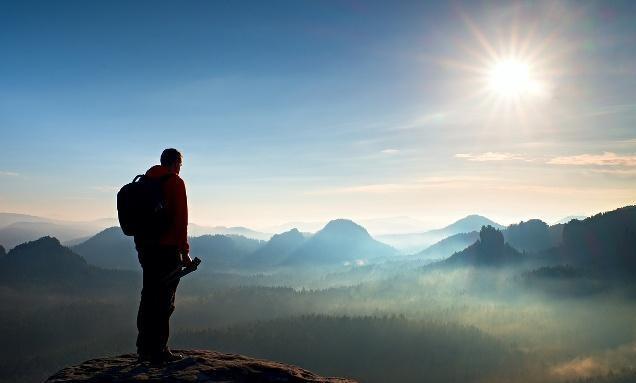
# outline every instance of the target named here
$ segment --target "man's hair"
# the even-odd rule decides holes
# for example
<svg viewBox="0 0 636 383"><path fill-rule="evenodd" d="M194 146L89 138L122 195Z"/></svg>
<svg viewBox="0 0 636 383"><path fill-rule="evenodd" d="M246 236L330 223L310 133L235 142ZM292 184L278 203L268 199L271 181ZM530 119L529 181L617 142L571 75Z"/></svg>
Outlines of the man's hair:
<svg viewBox="0 0 636 383"><path fill-rule="evenodd" d="M160 160L161 165L166 166L170 166L176 163L181 162L182 162L182 154L177 150L173 148L168 148L163 151L161 155Z"/></svg>

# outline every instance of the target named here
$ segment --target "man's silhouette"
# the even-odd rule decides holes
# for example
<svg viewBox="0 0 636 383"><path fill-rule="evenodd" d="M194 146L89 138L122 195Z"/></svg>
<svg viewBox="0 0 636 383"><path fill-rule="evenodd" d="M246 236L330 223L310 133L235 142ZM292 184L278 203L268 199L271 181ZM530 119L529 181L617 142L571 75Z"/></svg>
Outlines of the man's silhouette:
<svg viewBox="0 0 636 383"><path fill-rule="evenodd" d="M179 176L182 160L181 152L171 148L163 151L160 159L161 165L155 165L146 172L146 176L162 180L161 186L165 204L167 229L153 237L134 237L140 263L143 269L143 285L137 320L138 334L136 345L139 359L158 363L180 359L182 356L171 352L167 346L169 335L169 319L175 307L174 303L178 280L168 284L162 282L162 278L181 265L189 265L192 261L189 255L189 245L187 239L187 230L188 218L186 188L184 182Z"/></svg>

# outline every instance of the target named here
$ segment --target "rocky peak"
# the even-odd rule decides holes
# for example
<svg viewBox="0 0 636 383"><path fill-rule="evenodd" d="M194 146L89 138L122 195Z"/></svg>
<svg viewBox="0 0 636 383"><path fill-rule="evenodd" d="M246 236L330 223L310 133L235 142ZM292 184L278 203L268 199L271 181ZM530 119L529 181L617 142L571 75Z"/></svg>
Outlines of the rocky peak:
<svg viewBox="0 0 636 383"><path fill-rule="evenodd" d="M480 240L482 248L486 250L498 252L502 251L504 244L504 236L499 230L489 225L487 226L482 226L480 233Z"/></svg>
<svg viewBox="0 0 636 383"><path fill-rule="evenodd" d="M159 366L138 362L136 354L128 354L119 356L89 360L81 364L63 369L49 378L45 383L92 382L110 382L114 383L133 382L169 382L173 383L188 382L236 382L245 383L252 382L325 383L357 383L351 379L322 377L299 367L271 361L255 359L235 354L226 354L214 351L196 350L183 350L178 352L186 356L182 360Z"/></svg>

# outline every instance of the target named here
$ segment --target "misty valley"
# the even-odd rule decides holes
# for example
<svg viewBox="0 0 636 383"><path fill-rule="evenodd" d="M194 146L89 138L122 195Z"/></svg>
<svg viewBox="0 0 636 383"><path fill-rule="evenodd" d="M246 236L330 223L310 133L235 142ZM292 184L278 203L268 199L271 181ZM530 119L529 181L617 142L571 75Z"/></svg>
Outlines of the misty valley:
<svg viewBox="0 0 636 383"><path fill-rule="evenodd" d="M552 225L534 219L505 227L481 216L469 216L446 227L425 232L371 236L363 226L346 219L335 219L313 234L293 229L272 235L241 228L208 229L190 226L191 254L203 260L200 269L181 280L176 299L177 308L171 320L171 348L210 349L295 364L324 375L348 377L367 382L634 382L636 373L636 206L628 206L585 218L581 217ZM97 230L86 224L74 232L70 226L31 217L2 213L0 219L0 285L0 337L5 345L0 352L0 382L38 382L64 366L90 358L134 352L136 331L135 323L141 285L141 272L133 241L116 226Z"/></svg>

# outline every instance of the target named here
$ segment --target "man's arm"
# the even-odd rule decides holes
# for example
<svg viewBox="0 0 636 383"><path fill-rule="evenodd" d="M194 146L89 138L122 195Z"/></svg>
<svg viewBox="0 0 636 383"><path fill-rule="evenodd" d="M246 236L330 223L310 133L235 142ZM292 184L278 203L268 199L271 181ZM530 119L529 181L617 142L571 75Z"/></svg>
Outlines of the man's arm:
<svg viewBox="0 0 636 383"><path fill-rule="evenodd" d="M175 228L179 251L182 254L184 263L188 264L191 260L189 256L189 245L187 236L188 216L187 196L185 184L182 179L178 178L177 186L177 190L175 202L175 209L176 215Z"/></svg>

